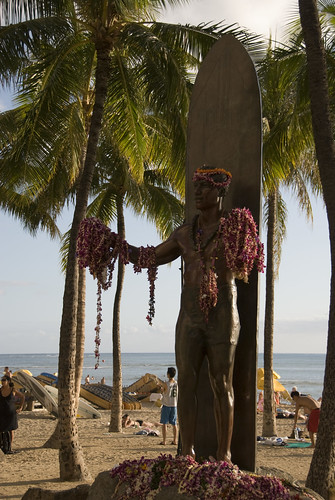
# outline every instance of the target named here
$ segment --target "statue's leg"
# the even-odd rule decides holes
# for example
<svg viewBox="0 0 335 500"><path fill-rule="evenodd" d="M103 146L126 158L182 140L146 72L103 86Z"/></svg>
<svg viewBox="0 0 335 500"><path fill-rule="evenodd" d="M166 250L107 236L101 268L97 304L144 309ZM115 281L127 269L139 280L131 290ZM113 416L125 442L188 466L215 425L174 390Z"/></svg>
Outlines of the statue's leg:
<svg viewBox="0 0 335 500"><path fill-rule="evenodd" d="M210 380L214 395L214 408L217 431L217 439L218 443L216 459L230 462L231 456L230 448L233 429L234 409L234 395L232 382L233 374L234 360L236 345L217 344L208 346L207 353L209 364L209 372Z"/></svg>
<svg viewBox="0 0 335 500"><path fill-rule="evenodd" d="M230 461L231 457L231 441L233 429L234 411L234 402L233 379L235 352L240 329L239 317L237 307L237 293L236 286L232 285L220 286L217 305L210 317L206 334L207 338L207 344L206 349L209 365L209 376L214 395L214 410L216 423L218 444L217 449L217 460L225 460Z"/></svg>
<svg viewBox="0 0 335 500"><path fill-rule="evenodd" d="M182 304L176 328L176 341L175 345L176 359L176 363L178 371L178 416L179 426L182 448L182 455L189 455L194 456L194 441L196 424L197 406L196 389L201 365L205 355L205 350L201 331L192 321L192 315L188 314L190 308L185 305L185 294L183 294Z"/></svg>

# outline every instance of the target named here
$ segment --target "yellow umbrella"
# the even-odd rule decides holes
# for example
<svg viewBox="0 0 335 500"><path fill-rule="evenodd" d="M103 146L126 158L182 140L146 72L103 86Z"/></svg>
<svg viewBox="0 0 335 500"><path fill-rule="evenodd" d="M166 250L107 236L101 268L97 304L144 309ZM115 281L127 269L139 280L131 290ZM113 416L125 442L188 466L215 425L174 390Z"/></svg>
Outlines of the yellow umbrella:
<svg viewBox="0 0 335 500"><path fill-rule="evenodd" d="M257 373L257 382L260 378L264 377L264 368L258 368ZM279 374L273 370L273 378L275 379L279 379L281 378Z"/></svg>
<svg viewBox="0 0 335 500"><path fill-rule="evenodd" d="M281 397L291 402L292 400L289 393L285 387L277 380L281 378L279 374L274 371L273 372L273 384L274 392L281 392ZM257 389L262 390L264 390L264 368L258 368L257 373Z"/></svg>
<svg viewBox="0 0 335 500"><path fill-rule="evenodd" d="M282 392L286 391L287 392L285 388L278 380L274 378L273 381L273 387L275 392ZM257 380L257 389L262 390L264 390L264 377L265 376L261 377Z"/></svg>

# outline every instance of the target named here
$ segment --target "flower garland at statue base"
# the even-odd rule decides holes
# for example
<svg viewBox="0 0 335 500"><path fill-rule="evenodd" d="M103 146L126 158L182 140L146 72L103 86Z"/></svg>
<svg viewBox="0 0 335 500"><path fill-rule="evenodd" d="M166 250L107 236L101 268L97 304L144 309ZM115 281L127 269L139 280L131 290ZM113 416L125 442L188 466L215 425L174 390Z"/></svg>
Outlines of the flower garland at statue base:
<svg viewBox="0 0 335 500"><path fill-rule="evenodd" d="M121 500L135 499L140 500L152 500L164 487L177 486L179 494L191 495L199 499L209 500L228 499L250 500L255 499L277 500L281 499L288 500L292 498L289 491L278 478L270 476L260 476L243 472L236 466L223 461L198 463L190 456L174 458L170 455L162 454L154 459L147 459L143 457L139 460L125 461L112 469L110 473L113 478L118 478L119 482L112 497ZM299 495L293 498L299 499Z"/></svg>

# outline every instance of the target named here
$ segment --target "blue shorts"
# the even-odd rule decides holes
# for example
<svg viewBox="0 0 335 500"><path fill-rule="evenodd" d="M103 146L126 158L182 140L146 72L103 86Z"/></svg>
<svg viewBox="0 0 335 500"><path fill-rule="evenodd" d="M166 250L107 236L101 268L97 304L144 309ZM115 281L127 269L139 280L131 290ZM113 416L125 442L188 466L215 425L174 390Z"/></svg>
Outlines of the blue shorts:
<svg viewBox="0 0 335 500"><path fill-rule="evenodd" d="M163 424L167 424L176 425L177 421L177 408L175 407L168 407L163 405L161 409L161 416L160 423Z"/></svg>

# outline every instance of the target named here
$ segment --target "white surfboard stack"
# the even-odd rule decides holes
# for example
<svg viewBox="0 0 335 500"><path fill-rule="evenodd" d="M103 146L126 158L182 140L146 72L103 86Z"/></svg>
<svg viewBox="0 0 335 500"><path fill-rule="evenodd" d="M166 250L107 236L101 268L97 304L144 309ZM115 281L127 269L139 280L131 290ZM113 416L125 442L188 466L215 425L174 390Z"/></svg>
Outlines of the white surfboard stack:
<svg viewBox="0 0 335 500"><path fill-rule="evenodd" d="M53 415L58 418L58 389L54 387L46 385L44 386L32 376L32 374L26 370L18 370L13 375L13 380L25 389L45 408ZM77 416L83 418L101 418L101 413L81 399L79 399L78 414Z"/></svg>

